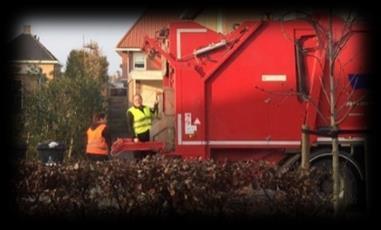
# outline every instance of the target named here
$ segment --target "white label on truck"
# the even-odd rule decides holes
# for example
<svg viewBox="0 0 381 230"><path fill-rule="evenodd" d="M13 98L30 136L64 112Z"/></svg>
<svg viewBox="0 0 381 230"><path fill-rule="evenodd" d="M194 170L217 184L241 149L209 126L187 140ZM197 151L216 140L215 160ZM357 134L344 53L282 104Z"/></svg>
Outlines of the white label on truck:
<svg viewBox="0 0 381 230"><path fill-rule="evenodd" d="M262 81L267 82L275 82L279 81L283 82L287 80L287 76L282 74L280 75L271 75L263 74L262 77Z"/></svg>
<svg viewBox="0 0 381 230"><path fill-rule="evenodd" d="M192 118L191 113L185 113L184 115L185 131L184 129L185 133L185 134L189 135L193 135L197 130L197 126L196 125L192 125Z"/></svg>

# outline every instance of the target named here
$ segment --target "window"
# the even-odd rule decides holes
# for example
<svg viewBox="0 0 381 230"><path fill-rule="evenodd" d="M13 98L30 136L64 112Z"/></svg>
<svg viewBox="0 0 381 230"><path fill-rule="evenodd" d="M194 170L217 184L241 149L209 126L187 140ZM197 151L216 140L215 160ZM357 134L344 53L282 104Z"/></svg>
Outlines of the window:
<svg viewBox="0 0 381 230"><path fill-rule="evenodd" d="M139 70L145 70L146 66L146 61L145 54L141 52L137 52L133 53L133 63L134 69Z"/></svg>

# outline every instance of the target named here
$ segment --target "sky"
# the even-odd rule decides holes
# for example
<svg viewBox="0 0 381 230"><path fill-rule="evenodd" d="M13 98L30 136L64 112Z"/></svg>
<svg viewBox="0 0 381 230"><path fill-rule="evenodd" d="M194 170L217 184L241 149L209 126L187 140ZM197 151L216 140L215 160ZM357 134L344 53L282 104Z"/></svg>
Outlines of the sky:
<svg viewBox="0 0 381 230"><path fill-rule="evenodd" d="M102 52L107 58L109 65L108 71L109 75L114 75L118 69L121 73L120 63L121 65L121 57L115 51L116 45L136 21L141 14L143 10L129 10L125 14L114 16L83 16L61 15L57 16L51 15L37 15L29 14L21 19L13 30L11 39L22 33L24 25L31 25L31 31L33 35L37 35L41 43L58 59L64 70L67 58L72 49L79 49L86 43L93 41L97 42Z"/></svg>

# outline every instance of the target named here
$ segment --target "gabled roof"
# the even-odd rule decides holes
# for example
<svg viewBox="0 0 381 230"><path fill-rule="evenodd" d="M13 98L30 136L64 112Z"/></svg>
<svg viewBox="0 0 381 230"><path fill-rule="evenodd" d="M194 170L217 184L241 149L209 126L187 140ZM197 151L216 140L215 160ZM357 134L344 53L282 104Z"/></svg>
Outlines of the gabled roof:
<svg viewBox="0 0 381 230"><path fill-rule="evenodd" d="M142 15L128 32L122 38L117 45L117 48L142 48L145 36L155 37L155 33L163 28L168 26L170 22L175 21L179 21L182 10L174 10L168 9L170 10L165 10L147 11L144 13Z"/></svg>
<svg viewBox="0 0 381 230"><path fill-rule="evenodd" d="M58 63L58 59L43 45L38 41L36 37L31 34L27 33L23 33L18 36L10 42L10 48L12 52L10 60L13 61L49 61Z"/></svg>

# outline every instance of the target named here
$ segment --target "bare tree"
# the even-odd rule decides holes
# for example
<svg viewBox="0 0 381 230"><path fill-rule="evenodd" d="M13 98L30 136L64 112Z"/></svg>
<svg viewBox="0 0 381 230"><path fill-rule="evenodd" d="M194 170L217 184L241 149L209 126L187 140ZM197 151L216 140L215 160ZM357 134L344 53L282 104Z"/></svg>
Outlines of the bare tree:
<svg viewBox="0 0 381 230"><path fill-rule="evenodd" d="M327 13L318 15L314 13L299 11L285 14L280 18L283 24L288 16L292 14L300 16L312 26L315 32L319 45L318 49L323 51L327 54L319 58L301 50L306 56L310 56L316 59L321 69L322 73L319 77L320 86L323 93L323 98L329 105L329 118L319 108L318 101L314 101L308 95L303 92L286 92L287 95L298 94L310 105L316 109L318 115L330 129L332 152L332 174L333 188L332 201L335 214L339 213L340 205L340 195L341 191L340 180L339 149L339 142L338 137L339 125L346 120L351 112L366 98L366 94L361 96L355 95L355 87L348 87L353 83L349 82L344 86L338 83L343 68L352 62L357 58L354 53L345 63L342 63L339 57L343 50L354 33L352 28L357 21L357 16L351 12L346 12L340 15L343 23L341 32L337 30L333 31L334 20L332 9ZM302 132L302 155L301 168L304 173L308 173L309 165L309 138L307 132ZM295 43L296 49L304 49L292 38L293 35L286 33L282 25L283 33L287 39ZM309 130L306 123L302 125L302 130ZM346 98L339 103L337 102L344 97ZM340 70L338 74L335 68ZM354 81L354 86L358 83Z"/></svg>

